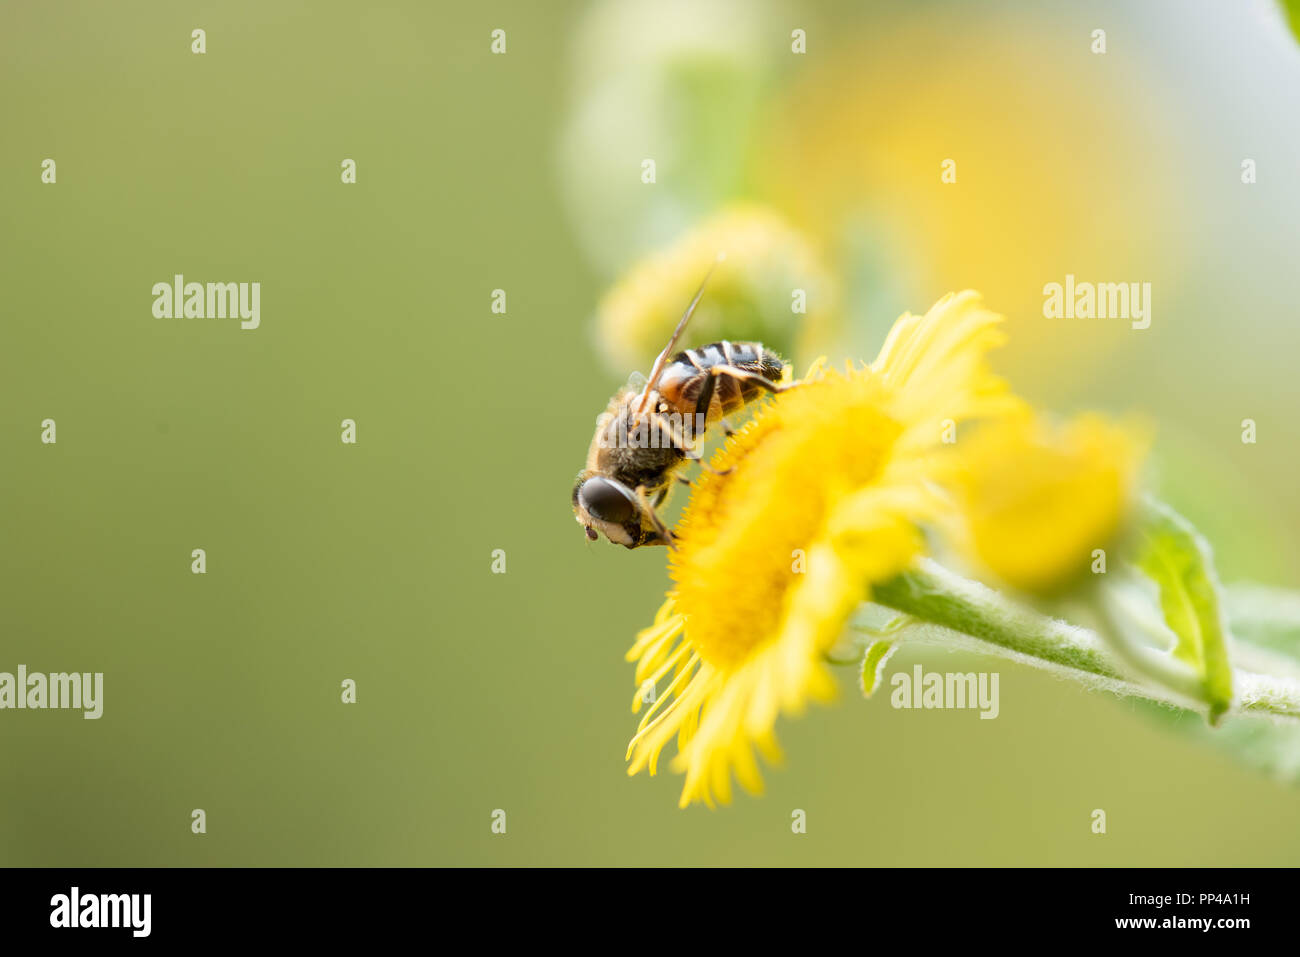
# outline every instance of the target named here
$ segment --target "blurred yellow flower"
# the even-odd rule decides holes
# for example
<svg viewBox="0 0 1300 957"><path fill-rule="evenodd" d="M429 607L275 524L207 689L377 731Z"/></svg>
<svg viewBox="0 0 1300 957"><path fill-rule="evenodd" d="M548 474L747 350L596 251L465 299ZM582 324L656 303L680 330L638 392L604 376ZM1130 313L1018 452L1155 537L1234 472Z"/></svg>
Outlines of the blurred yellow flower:
<svg viewBox="0 0 1300 957"><path fill-rule="evenodd" d="M702 274L721 252L726 258L716 267L705 296L692 319L692 339L703 342L724 339L758 341L782 354L816 346L828 338L837 308L836 285L810 242L772 211L761 205L741 204L727 208L692 229L662 251L641 260L615 284L598 305L596 321L597 345L610 368L622 371L640 366L659 353L694 292Z"/></svg>
<svg viewBox="0 0 1300 957"><path fill-rule="evenodd" d="M949 32L938 36L919 4L897 4L893 15L875 14L779 84L779 99L768 105L753 157L753 193L823 245L829 258L844 263L850 333L887 321L916 296L970 279L1007 312L1009 341L999 363L1020 389L1060 396L1096 378L1115 352L1134 348L1133 336L1098 332L1097 325L1043 322L1041 289L1057 270L1048 264L1086 262L1111 275L1175 273L1189 246L1187 207L1177 178L1134 177L1125 167L1139 144L1177 144L1187 111L1171 108L1159 78L1142 82L1151 99L1134 103L1128 78L1095 71L1084 84L1058 65L1061 51L1051 25L1036 17L989 17L981 4L946 4ZM1068 137L1043 137L1033 116L1070 117L1076 129L1107 128L1109 150L1082 150ZM1166 241L1152 245L1137 232L1121 235L1109 226L1139 207L1155 221L1182 226L1165 230ZM916 69L916 51L925 49L925 68Z"/></svg>
<svg viewBox="0 0 1300 957"><path fill-rule="evenodd" d="M772 730L779 712L797 713L808 699L828 699L836 688L823 657L873 583L903 571L923 547L919 524L937 518L947 505L934 484L955 475L953 447L943 445L944 422L1001 415L1019 405L985 363L986 352L1001 342L1000 318L984 308L977 293L948 295L923 317L902 316L873 365L819 374L760 409L748 425L728 441L699 479L677 530L678 546L670 557L674 589L651 627L641 632L627 659L637 662L634 710L639 710L645 683L671 679L644 717L629 747L630 774L647 767L654 774L662 748L676 735L678 752L672 767L686 774L680 803L730 801L732 774L752 793L762 788L754 747L772 761L779 756Z"/></svg>
<svg viewBox="0 0 1300 957"><path fill-rule="evenodd" d="M1026 413L986 424L960 443L962 463L959 482L964 549L1001 582L1028 592L1049 593L1066 587L1088 571L1096 549L1108 549L1122 533L1136 499L1140 469L1150 443L1145 427L1130 423L1116 423L1094 414L1086 414L1062 424Z"/></svg>

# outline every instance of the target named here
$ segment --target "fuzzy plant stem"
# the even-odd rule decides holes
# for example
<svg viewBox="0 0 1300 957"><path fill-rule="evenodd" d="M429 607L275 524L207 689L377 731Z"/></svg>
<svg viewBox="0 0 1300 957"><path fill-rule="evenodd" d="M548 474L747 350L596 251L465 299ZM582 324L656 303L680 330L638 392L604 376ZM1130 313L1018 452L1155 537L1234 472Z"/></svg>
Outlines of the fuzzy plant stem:
<svg viewBox="0 0 1300 957"><path fill-rule="evenodd" d="M1027 664L1042 667L1092 687L1122 695L1136 696L1205 714L1206 704L1169 688L1150 684L1122 665L1099 634L1024 608L985 586L955 574L925 558L912 571L872 588L872 601L906 614L916 623L899 635L907 638L914 627L936 626L918 637L950 644L957 635L975 638L984 650L994 650ZM1300 718L1300 682L1292 678L1237 670L1234 676L1234 699L1229 714L1251 713Z"/></svg>

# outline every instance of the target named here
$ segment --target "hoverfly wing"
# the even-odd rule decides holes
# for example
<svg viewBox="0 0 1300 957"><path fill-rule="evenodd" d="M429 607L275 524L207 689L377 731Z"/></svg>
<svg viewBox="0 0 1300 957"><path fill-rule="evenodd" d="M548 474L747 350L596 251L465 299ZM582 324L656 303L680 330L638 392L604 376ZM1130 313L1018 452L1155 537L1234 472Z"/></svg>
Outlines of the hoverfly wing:
<svg viewBox="0 0 1300 957"><path fill-rule="evenodd" d="M690 320L704 292L709 280L718 264L725 260L726 256L724 252L719 252L703 278L698 289L675 328L667 344L654 363L648 381L641 391L637 412L642 413L650 391L655 387L674 348Z"/></svg>

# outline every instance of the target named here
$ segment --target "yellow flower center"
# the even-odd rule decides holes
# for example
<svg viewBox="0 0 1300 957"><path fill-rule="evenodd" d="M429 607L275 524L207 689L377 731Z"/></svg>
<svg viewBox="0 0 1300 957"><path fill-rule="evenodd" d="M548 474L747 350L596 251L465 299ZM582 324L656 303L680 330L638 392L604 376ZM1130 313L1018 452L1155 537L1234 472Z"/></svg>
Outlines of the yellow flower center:
<svg viewBox="0 0 1300 957"><path fill-rule="evenodd" d="M792 588L804 571L810 544L817 540L834 505L847 495L868 485L879 475L901 427L882 411L878 381L868 369L858 369L845 376L834 373L801 385L759 410L750 425L728 440L710 464L723 475L703 470L680 523L678 548L672 553L670 572L676 584L676 608L684 614L689 641L704 661L724 670L744 661L757 646L779 634Z"/></svg>

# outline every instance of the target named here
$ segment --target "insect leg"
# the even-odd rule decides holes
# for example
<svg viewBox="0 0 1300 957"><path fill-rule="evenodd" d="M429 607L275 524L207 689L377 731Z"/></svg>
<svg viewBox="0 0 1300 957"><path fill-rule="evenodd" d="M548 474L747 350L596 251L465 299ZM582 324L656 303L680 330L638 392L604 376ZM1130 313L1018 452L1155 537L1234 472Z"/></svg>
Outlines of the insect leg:
<svg viewBox="0 0 1300 957"><path fill-rule="evenodd" d="M659 431L663 434L667 435L673 448L688 458L698 458L686 444L684 439L671 422L660 413L655 412L651 417L656 421Z"/></svg>
<svg viewBox="0 0 1300 957"><path fill-rule="evenodd" d="M708 375L704 379L697 401L695 412L697 419L707 430L707 416L715 390L716 380L713 375Z"/></svg>
<svg viewBox="0 0 1300 957"><path fill-rule="evenodd" d="M675 549L675 539L673 533L663 522L655 510L650 504L646 496L645 486L640 485L635 489L636 498L645 516L649 518L658 537L656 540L649 540L644 544L652 544L663 543Z"/></svg>
<svg viewBox="0 0 1300 957"><path fill-rule="evenodd" d="M707 416L710 408L712 399L715 393L716 379L715 375L708 375L704 381L696 405L696 412L697 420L702 427L701 433L707 428L708 424ZM719 423L725 435L730 437L736 432L725 419L720 419Z"/></svg>
<svg viewBox="0 0 1300 957"><path fill-rule="evenodd" d="M671 422L666 419L659 413L655 413L654 417L663 423L659 426L661 431L669 435L675 449L681 453L687 459L698 462L702 468L719 475L729 474L731 469L723 471L716 470L703 461L702 454L696 452L687 447L681 436L674 430Z"/></svg>
<svg viewBox="0 0 1300 957"><path fill-rule="evenodd" d="M758 373L752 372L735 366L723 364L710 367L708 371L711 378L721 375L726 375L738 381L749 382L774 394L781 393L797 386L799 382L783 383L776 383Z"/></svg>

